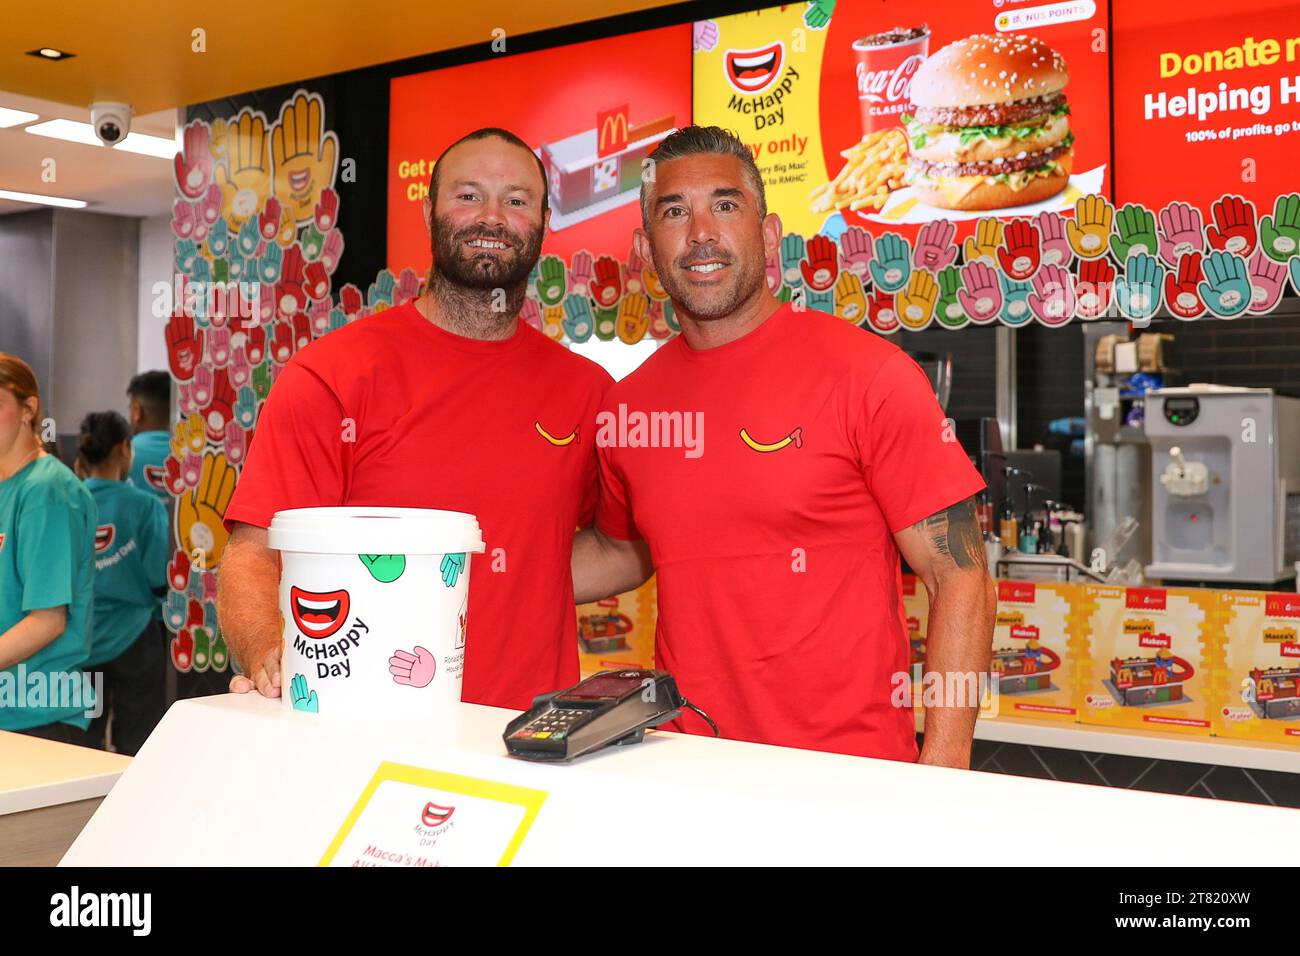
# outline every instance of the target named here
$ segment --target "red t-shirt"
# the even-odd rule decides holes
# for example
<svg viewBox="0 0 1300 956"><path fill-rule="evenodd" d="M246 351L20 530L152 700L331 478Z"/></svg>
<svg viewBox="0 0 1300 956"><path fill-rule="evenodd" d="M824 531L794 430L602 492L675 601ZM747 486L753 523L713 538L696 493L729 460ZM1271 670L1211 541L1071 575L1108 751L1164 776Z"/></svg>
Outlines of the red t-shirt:
<svg viewBox="0 0 1300 956"><path fill-rule="evenodd" d="M788 305L740 340L712 349L695 351L679 336L608 392L597 425L602 492L595 519L602 532L621 539L646 538L658 579L657 665L673 673L686 697L711 715L726 738L910 761L917 757L911 707L892 704L893 677L909 669L896 532L983 489L983 481L957 442L945 440L944 416L925 373L895 345L818 311L794 312ZM702 415L705 440L701 448L663 447L672 432L639 425L636 412ZM712 732L698 716L687 712L679 730Z"/></svg>
<svg viewBox="0 0 1300 956"><path fill-rule="evenodd" d="M599 401L613 379L596 364L561 347L522 321L511 339L489 342L464 338L439 329L408 304L357 321L309 345L288 363L269 394L225 520L266 527L277 510L316 506L387 506L456 510L477 515L487 550L471 558L469 629L462 695L465 701L522 709L530 705L534 695L575 684L579 674L570 559L575 527L590 524L596 496L593 422ZM346 418L355 423L354 442L340 440ZM546 440L538 426L559 441L577 430L577 439L565 445Z"/></svg>

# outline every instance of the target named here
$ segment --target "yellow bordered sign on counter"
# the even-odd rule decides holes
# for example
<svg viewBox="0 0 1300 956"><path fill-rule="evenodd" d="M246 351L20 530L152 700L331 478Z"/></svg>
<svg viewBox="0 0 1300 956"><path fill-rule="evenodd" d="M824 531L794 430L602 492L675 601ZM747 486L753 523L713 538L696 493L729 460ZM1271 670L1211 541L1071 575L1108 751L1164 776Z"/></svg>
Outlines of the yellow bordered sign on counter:
<svg viewBox="0 0 1300 956"><path fill-rule="evenodd" d="M516 785L385 761L379 766L317 865L322 866L380 866L509 865L530 829L548 793Z"/></svg>

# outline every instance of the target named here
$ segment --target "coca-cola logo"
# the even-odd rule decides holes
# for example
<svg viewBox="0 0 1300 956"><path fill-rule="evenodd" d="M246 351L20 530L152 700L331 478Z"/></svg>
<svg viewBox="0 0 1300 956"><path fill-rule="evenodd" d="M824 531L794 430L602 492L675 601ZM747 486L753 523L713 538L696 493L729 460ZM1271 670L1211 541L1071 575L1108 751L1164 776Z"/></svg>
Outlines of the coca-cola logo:
<svg viewBox="0 0 1300 956"><path fill-rule="evenodd" d="M874 103L895 103L906 100L909 95L911 81L924 59L920 54L913 54L892 69L870 70L860 61L856 67L856 74L859 97Z"/></svg>

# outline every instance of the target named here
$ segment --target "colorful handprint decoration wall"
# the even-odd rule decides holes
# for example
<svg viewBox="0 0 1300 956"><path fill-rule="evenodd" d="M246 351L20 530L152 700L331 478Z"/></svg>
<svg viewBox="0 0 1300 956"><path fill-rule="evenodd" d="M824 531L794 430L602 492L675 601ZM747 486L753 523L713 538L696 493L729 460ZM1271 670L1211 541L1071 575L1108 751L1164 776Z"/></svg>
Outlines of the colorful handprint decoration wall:
<svg viewBox="0 0 1300 956"><path fill-rule="evenodd" d="M1271 213L1260 216L1251 202L1233 194L1220 197L1206 214L1186 203L1173 203L1156 212L1137 203L1116 208L1102 195L1081 196L1070 215L1046 211L1031 218L979 220L972 235L959 245L953 223L938 219L921 227L914 242L901 234L850 227L836 237L787 234L765 270L770 290L796 307L819 310L879 333L988 324L1061 326L1074 319L1123 318L1140 324L1166 310L1183 321L1209 316L1229 319L1274 311L1288 283L1300 295L1300 195L1279 196ZM557 341L584 342L592 337L633 343L647 335L665 339L680 330L668 299L651 266L630 252L626 262L582 251L567 266L555 256L543 257L536 270L523 317Z"/></svg>
<svg viewBox="0 0 1300 956"><path fill-rule="evenodd" d="M169 567L164 619L172 634L171 659L180 671L226 670L230 657L215 616L216 577L228 536L221 519L233 491L263 403L284 364L312 340L357 318L415 297L420 283L414 272L382 273L364 295L352 284L335 291L331 282L345 247L338 225L339 197L334 187L338 164L337 134L326 129L322 97L299 89L273 118L247 108L228 121L190 122L183 134L183 151L175 157L176 199L171 220L175 243L176 291L165 330L171 374L177 383L178 414L164 478L175 499L175 551Z"/></svg>
<svg viewBox="0 0 1300 956"><path fill-rule="evenodd" d="M419 295L422 279L411 269L381 272L364 293L353 284L334 290L332 278L346 247L338 224L338 138L327 126L321 96L298 89L272 118L248 107L227 121L189 123L175 164L175 298L165 329L170 368L180 398L165 483L175 499L175 547L163 617L172 638L172 662L182 671L228 668L229 656L215 614L216 576L228 536L220 519L232 494L262 406L283 366L314 338ZM836 236L787 234L765 268L772 293L800 308L820 310L877 333L993 324L1058 326L1112 315L1143 323L1165 308L1179 319L1260 315L1275 309L1288 283L1300 295L1300 195L1289 193L1263 214L1239 195L1223 195L1206 211L1177 201L1157 211L1134 203L1116 209L1103 195L1082 196L1068 215L1045 211L1031 218L979 220L971 236L958 245L954 224L940 219L922 226L915 239L851 227ZM611 250L579 251L568 261L545 254L534 269L521 318L558 342L665 340L679 332L672 305L651 264L637 257L629 238L625 257Z"/></svg>

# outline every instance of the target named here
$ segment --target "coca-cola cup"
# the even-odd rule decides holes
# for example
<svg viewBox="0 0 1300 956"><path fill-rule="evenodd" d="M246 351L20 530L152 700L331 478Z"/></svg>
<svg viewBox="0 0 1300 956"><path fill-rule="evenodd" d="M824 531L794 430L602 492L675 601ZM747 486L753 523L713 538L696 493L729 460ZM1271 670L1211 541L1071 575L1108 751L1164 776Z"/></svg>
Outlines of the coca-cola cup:
<svg viewBox="0 0 1300 956"><path fill-rule="evenodd" d="M855 40L852 45L856 60L855 75L864 137L879 129L899 126L901 116L908 108L911 79L928 54L930 31L925 24L910 28L896 28Z"/></svg>

